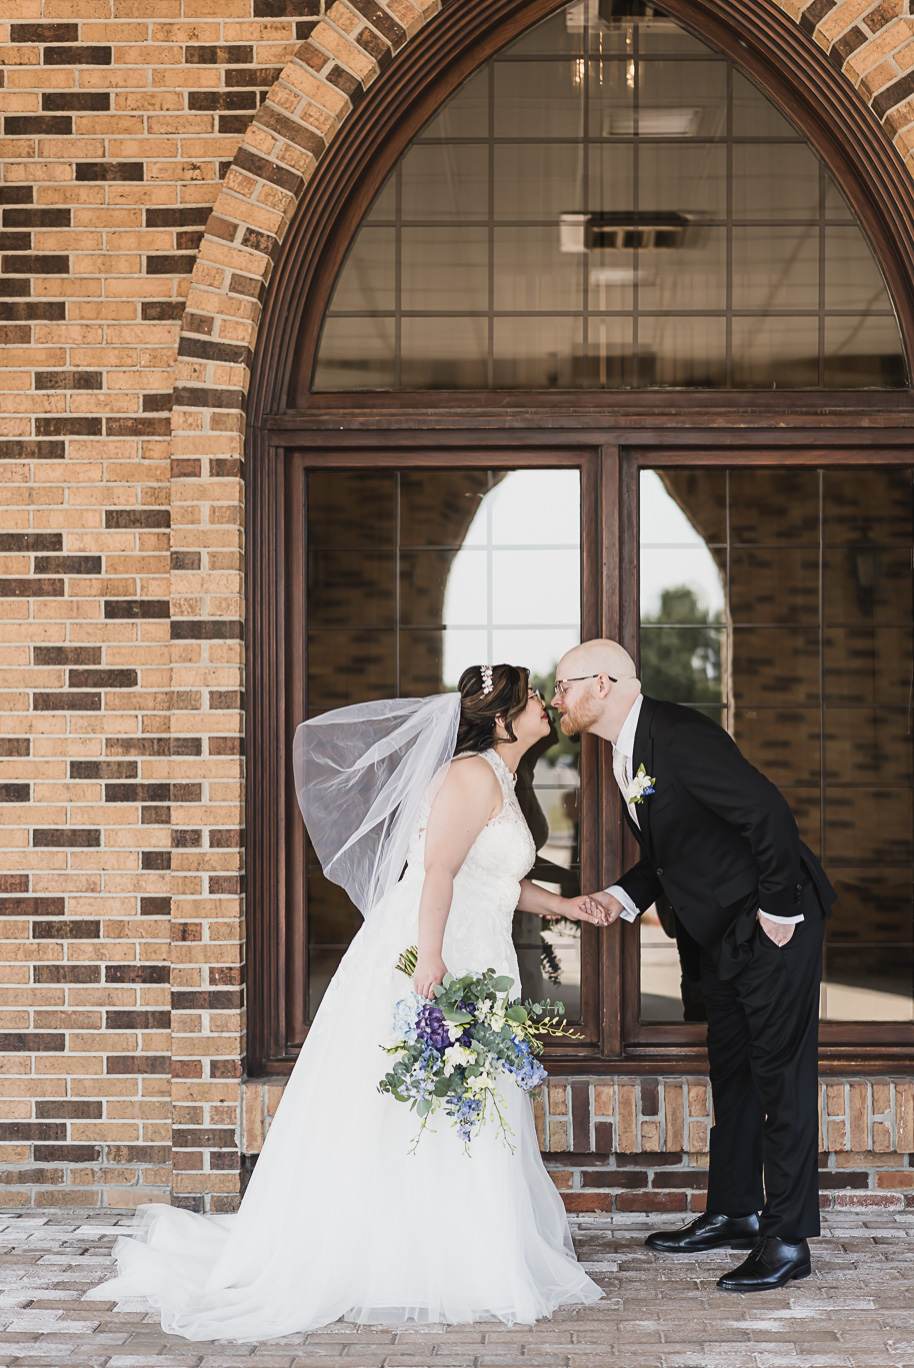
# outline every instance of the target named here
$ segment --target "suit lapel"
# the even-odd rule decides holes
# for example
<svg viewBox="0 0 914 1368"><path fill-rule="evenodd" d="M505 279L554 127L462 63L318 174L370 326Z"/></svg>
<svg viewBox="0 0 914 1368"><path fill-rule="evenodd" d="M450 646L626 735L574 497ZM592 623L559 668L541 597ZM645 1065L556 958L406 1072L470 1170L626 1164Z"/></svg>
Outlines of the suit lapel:
<svg viewBox="0 0 914 1368"><path fill-rule="evenodd" d="M653 748L652 725L656 702L645 695L636 729L632 765L632 774L633 778L638 774L639 768L643 763L647 775L653 775L652 760ZM647 795L638 806L638 818L644 845L649 851L651 846L650 831L650 819L651 799Z"/></svg>

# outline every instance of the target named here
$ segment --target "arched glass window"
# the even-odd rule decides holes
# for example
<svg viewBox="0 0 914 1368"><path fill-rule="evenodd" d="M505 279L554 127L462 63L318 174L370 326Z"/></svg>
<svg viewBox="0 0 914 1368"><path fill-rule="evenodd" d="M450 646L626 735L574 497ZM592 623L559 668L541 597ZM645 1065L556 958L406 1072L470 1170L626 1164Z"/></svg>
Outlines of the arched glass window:
<svg viewBox="0 0 914 1368"><path fill-rule="evenodd" d="M357 233L336 284L318 348L313 384L315 391L677 388L727 389L903 387L907 382L902 347L889 293L864 235L824 164L793 125L731 62L653 4L615 0L577 0L503 49L459 88L402 155Z"/></svg>

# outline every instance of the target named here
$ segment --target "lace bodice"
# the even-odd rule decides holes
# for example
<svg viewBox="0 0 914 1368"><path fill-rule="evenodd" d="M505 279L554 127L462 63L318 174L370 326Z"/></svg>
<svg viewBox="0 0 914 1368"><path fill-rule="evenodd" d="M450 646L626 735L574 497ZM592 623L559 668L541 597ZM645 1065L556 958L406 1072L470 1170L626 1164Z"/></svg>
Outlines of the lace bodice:
<svg viewBox="0 0 914 1368"><path fill-rule="evenodd" d="M515 777L494 748L480 753L495 773L502 795L502 809L488 821L474 842L454 880L454 894L444 939L443 956L452 969L496 967L517 976L517 964L511 935L513 918L520 894L520 881L533 865L536 854L534 842L515 795ZM425 838L429 807L424 803L416 833L410 846L408 869L404 883L412 884L418 898L424 873ZM460 763L466 756L459 756L451 763Z"/></svg>
<svg viewBox="0 0 914 1368"><path fill-rule="evenodd" d="M533 865L536 853L534 842L514 793L514 776L494 749L480 753L494 771L502 794L502 809L488 821L474 842L454 880L454 891L443 942L443 959L454 972L492 967L513 977L519 991L519 972L512 937L513 918L520 894L520 882ZM393 966L401 950L417 942L419 902L425 874L424 855L429 803L422 806L410 848L406 873L384 902L376 908L360 931L332 981L331 992L345 980L363 953ZM462 755L450 763L460 763Z"/></svg>

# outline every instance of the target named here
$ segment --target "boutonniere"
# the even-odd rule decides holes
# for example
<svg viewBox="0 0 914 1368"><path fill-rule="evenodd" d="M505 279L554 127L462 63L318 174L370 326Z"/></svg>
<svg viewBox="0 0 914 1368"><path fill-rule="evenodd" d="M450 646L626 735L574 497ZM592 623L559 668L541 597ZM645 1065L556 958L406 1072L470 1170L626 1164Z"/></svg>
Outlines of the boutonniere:
<svg viewBox="0 0 914 1368"><path fill-rule="evenodd" d="M638 771L628 788L626 794L626 800L631 805L641 804L645 796L655 793L654 784L656 779L646 774L644 763L639 766Z"/></svg>

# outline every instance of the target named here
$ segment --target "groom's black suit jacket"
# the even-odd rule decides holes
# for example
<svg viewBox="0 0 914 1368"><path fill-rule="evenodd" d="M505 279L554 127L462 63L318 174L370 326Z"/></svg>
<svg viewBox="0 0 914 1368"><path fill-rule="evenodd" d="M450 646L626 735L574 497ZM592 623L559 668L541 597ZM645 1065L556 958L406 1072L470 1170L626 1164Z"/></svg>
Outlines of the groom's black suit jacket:
<svg viewBox="0 0 914 1368"><path fill-rule="evenodd" d="M721 727L694 709L644 697L635 737L633 773L643 764L656 789L637 806L639 829L625 804L625 815L643 850L640 862L616 880L642 912L664 892L682 924L699 946L722 946L721 971L729 977L746 957L756 915L746 916L747 897L757 891L757 908L776 916L798 915L803 885L812 880L826 915L836 895L817 859L800 838L794 818L780 791L744 758L734 741Z"/></svg>

